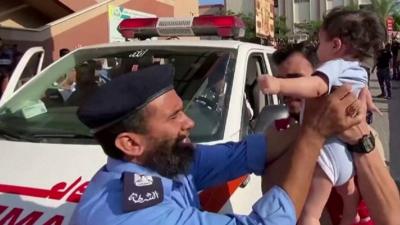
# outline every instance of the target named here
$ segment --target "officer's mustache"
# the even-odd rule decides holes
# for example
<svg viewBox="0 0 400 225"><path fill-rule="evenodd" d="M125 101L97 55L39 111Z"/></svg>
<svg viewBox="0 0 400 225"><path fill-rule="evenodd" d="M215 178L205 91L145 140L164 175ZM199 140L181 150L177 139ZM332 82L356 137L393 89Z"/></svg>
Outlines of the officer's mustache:
<svg viewBox="0 0 400 225"><path fill-rule="evenodd" d="M184 137L180 137L172 140L171 139L165 140L154 140L154 145L152 153L147 158L145 165L156 172L165 177L172 178L179 174L187 173L193 160L194 156L194 148L192 144L183 142Z"/></svg>

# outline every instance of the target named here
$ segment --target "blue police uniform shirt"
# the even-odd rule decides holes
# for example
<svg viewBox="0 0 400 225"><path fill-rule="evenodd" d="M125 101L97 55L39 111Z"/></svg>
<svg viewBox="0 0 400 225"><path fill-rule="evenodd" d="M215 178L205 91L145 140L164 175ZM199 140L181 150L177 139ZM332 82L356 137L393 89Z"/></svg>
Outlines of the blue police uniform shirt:
<svg viewBox="0 0 400 225"><path fill-rule="evenodd" d="M240 142L231 142L211 146L203 145L196 145L195 158L189 174L182 174L172 179L166 178L149 169L133 163L109 158L106 165L98 171L91 181L89 186L75 210L70 223L72 225L86 225L90 224L103 225L115 224L126 225L138 224L143 225L198 225L202 224L206 225L241 224L245 225L256 224L277 224L281 225L296 224L295 208L287 193L281 187L275 186L254 204L252 212L248 215L227 215L202 211L200 207L198 192L205 188L220 184L249 173L262 174L265 166L266 152L265 136L260 135L252 135ZM127 212L123 210L124 194L124 183L121 177L128 172L142 175L151 179L161 179L163 196L158 193L148 199L156 199L162 197L162 201L151 206ZM147 200L136 198L137 202L146 203ZM136 205L140 207L140 203Z"/></svg>

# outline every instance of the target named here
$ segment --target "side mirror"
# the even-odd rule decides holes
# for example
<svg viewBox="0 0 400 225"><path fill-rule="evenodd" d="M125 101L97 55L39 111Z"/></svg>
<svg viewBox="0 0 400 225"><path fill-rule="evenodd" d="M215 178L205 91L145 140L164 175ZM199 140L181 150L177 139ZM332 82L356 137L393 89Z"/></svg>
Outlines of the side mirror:
<svg viewBox="0 0 400 225"><path fill-rule="evenodd" d="M257 118L255 123L254 130L255 133L261 133L265 132L270 125L276 120L285 119L289 117L289 113L287 107L283 105L273 105L269 106L265 106L259 114Z"/></svg>

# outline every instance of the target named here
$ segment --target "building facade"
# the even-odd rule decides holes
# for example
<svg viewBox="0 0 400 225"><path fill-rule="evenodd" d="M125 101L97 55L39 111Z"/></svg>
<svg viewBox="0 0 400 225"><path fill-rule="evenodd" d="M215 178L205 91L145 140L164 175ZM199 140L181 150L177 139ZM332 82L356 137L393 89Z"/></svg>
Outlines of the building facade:
<svg viewBox="0 0 400 225"><path fill-rule="evenodd" d="M199 8L199 14L202 15L224 15L225 13L225 6L222 4L211 4L209 5L200 5Z"/></svg>
<svg viewBox="0 0 400 225"><path fill-rule="evenodd" d="M174 8L174 17L185 17L198 16L199 14L199 1L197 0L169 0L170 6L171 4Z"/></svg>
<svg viewBox="0 0 400 225"><path fill-rule="evenodd" d="M24 51L28 48L35 46L43 46L45 49L45 65L58 58L59 49L64 48L75 49L76 47L101 43L105 43L109 41L109 22L108 9L110 5L133 10L161 17L177 17L198 16L198 0L78 0L15 0L11 1L3 1L0 5L0 37L6 45L17 44L20 51Z"/></svg>
<svg viewBox="0 0 400 225"><path fill-rule="evenodd" d="M274 19L275 15L274 10L274 0L225 0L225 6L227 12L239 13L247 15L253 15L255 18L256 28L256 32L257 36L264 39L274 37Z"/></svg>
<svg viewBox="0 0 400 225"><path fill-rule="evenodd" d="M224 4L226 8L226 10L234 13L251 14L255 15L255 0L224 0Z"/></svg>
<svg viewBox="0 0 400 225"><path fill-rule="evenodd" d="M352 3L357 4L360 8L367 7L371 4L369 0L276 0L275 9L276 16L284 16L286 19L286 24L293 34L296 34L297 32L295 24L304 23L321 20L326 13L326 12L335 7L340 6L346 6ZM302 37L297 37L294 35L294 39L302 39Z"/></svg>
<svg viewBox="0 0 400 225"><path fill-rule="evenodd" d="M258 37L269 39L267 38L273 38L275 33L274 28L274 2L270 0L255 0L255 7L256 33Z"/></svg>

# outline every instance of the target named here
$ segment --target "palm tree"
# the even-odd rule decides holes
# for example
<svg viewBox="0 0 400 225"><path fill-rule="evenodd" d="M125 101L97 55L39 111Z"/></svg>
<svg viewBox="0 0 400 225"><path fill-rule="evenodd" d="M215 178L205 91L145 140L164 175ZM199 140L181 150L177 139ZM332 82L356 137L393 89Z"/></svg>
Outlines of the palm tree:
<svg viewBox="0 0 400 225"><path fill-rule="evenodd" d="M346 9L355 10L359 10L359 5L354 1L356 0L350 0L348 5L344 7L348 8Z"/></svg>
<svg viewBox="0 0 400 225"><path fill-rule="evenodd" d="M290 30L287 26L286 21L286 17L282 16L277 16L279 17L275 17L274 22L275 34L278 39L278 40L282 40L287 41L288 37L288 34Z"/></svg>
<svg viewBox="0 0 400 225"><path fill-rule="evenodd" d="M322 21L316 20L312 20L312 21L300 23L295 24L295 26L299 31L299 33L302 33L307 35L309 41L314 41L318 39L318 32L322 24Z"/></svg>
<svg viewBox="0 0 400 225"><path fill-rule="evenodd" d="M388 17L389 16L397 13L397 9L396 1L394 0L371 0L372 8L372 9L378 16L385 25L386 27L386 20Z"/></svg>
<svg viewBox="0 0 400 225"><path fill-rule="evenodd" d="M394 22L395 22L394 25L394 30L399 31L400 29L400 13L397 12L393 14Z"/></svg>

